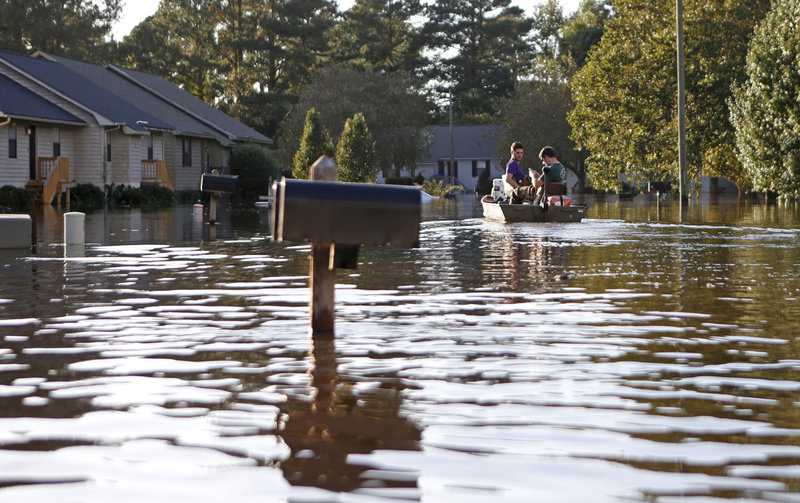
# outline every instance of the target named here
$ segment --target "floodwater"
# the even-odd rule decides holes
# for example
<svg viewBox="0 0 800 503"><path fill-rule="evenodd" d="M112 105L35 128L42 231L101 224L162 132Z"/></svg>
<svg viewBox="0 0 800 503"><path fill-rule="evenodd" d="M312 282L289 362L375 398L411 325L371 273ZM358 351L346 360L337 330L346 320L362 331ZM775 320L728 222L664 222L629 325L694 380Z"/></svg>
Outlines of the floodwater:
<svg viewBox="0 0 800 503"><path fill-rule="evenodd" d="M57 214L39 215L35 256L0 255L0 502L357 502L647 502L800 501L800 214L796 208L717 200L690 207L682 220L673 204L647 201L592 200L588 219L580 224L495 224L482 222L473 199L427 206L418 250L363 249L358 269L338 273L336 340L312 340L308 331L307 246L271 243L263 214L225 214L215 232L192 220L190 207L158 212L120 211L87 215L87 249L63 250Z"/></svg>

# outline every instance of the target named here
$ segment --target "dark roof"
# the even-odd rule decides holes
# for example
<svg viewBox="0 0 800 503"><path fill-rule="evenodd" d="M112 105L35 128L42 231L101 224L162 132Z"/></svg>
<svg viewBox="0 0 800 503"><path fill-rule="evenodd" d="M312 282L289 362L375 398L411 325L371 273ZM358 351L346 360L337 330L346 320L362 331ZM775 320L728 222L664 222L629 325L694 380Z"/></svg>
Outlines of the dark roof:
<svg viewBox="0 0 800 503"><path fill-rule="evenodd" d="M136 104L143 109L158 115L161 120L169 124L178 134L212 138L219 140L225 138L218 131L177 108L169 105L155 95L106 67L95 65L57 56L48 55L47 57L52 59L79 74L84 78L123 99Z"/></svg>
<svg viewBox="0 0 800 503"><path fill-rule="evenodd" d="M10 117L36 119L48 122L54 122L81 125L85 125L85 122L47 100L36 94L4 75L0 75L0 113Z"/></svg>
<svg viewBox="0 0 800 503"><path fill-rule="evenodd" d="M128 69L113 66L109 68L126 76L141 86L165 100L179 107L234 139L238 141L251 141L263 143L272 143L272 140L235 119L214 108L168 81L160 77Z"/></svg>
<svg viewBox="0 0 800 503"><path fill-rule="evenodd" d="M498 155L498 142L502 139L503 127L499 125L453 125L453 156L458 159L468 159L481 160L496 159ZM426 130L427 147L422 149L421 162L436 162L450 157L450 130L448 125L443 126L429 126Z"/></svg>
<svg viewBox="0 0 800 503"><path fill-rule="evenodd" d="M124 124L135 130L144 131L145 127L137 123L144 120L148 123L146 127L158 129L171 130L172 126L154 116L147 113L130 103L61 64L41 58L32 58L0 50L0 59L4 60L19 70L93 111L105 117L116 124Z"/></svg>

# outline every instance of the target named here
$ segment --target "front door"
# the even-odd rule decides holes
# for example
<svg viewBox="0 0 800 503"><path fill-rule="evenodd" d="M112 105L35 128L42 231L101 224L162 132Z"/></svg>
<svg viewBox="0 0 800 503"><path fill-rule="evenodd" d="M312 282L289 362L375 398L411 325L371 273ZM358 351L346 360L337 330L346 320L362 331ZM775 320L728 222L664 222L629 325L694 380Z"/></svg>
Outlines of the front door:
<svg viewBox="0 0 800 503"><path fill-rule="evenodd" d="M29 172L30 180L36 180L36 161L37 163L36 154L36 126L29 126Z"/></svg>

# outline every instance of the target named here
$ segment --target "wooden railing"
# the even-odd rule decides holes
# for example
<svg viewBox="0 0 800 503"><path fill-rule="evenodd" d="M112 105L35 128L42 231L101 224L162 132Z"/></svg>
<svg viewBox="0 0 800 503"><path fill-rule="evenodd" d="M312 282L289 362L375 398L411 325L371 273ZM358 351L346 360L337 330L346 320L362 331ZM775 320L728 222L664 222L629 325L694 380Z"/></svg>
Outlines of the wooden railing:
<svg viewBox="0 0 800 503"><path fill-rule="evenodd" d="M43 204L48 205L52 204L54 198L66 188L70 182L70 172L69 159L62 157L39 157L37 160L37 181L42 184L42 200Z"/></svg>
<svg viewBox="0 0 800 503"><path fill-rule="evenodd" d="M141 170L142 171L141 180L142 184L154 184L166 187L174 191L175 187L168 170L166 161L162 160L143 160Z"/></svg>

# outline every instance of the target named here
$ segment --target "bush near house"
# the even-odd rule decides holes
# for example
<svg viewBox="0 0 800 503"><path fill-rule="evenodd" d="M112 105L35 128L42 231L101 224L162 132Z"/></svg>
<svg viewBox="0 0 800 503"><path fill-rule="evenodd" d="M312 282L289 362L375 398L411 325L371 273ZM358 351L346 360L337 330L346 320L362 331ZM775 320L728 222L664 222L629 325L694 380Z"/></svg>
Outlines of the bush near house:
<svg viewBox="0 0 800 503"><path fill-rule="evenodd" d="M239 176L239 189L238 198L246 202L254 201L260 195L267 193L269 180L279 177L279 168L274 161L263 148L251 145L243 145L235 148L231 154L230 167L233 174Z"/></svg>
<svg viewBox="0 0 800 503"><path fill-rule="evenodd" d="M147 185L139 188L123 185L112 185L108 187L107 196L109 204L113 206L132 207L165 207L173 205L175 201L175 197L173 191L164 187L152 185Z"/></svg>
<svg viewBox="0 0 800 503"><path fill-rule="evenodd" d="M32 205L32 202L29 193L23 189L8 185L0 187L0 211L26 211L30 209Z"/></svg>
<svg viewBox="0 0 800 503"><path fill-rule="evenodd" d="M375 143L369 130L364 114L358 113L345 122L344 129L338 143L336 151L336 162L338 169L338 177L340 181L367 183L374 182L377 171L375 163L376 158Z"/></svg>
<svg viewBox="0 0 800 503"><path fill-rule="evenodd" d="M105 194L101 188L92 184L78 184L70 190L70 208L77 210L92 211L103 207L105 200Z"/></svg>
<svg viewBox="0 0 800 503"><path fill-rule="evenodd" d="M405 185L409 186L414 185L414 179L410 177L389 177L385 179L385 184L396 185Z"/></svg>

